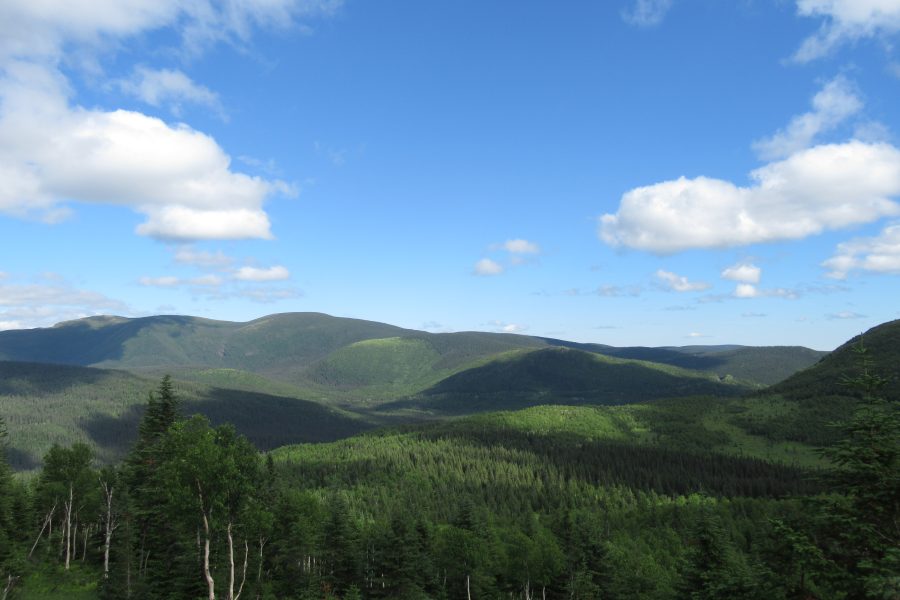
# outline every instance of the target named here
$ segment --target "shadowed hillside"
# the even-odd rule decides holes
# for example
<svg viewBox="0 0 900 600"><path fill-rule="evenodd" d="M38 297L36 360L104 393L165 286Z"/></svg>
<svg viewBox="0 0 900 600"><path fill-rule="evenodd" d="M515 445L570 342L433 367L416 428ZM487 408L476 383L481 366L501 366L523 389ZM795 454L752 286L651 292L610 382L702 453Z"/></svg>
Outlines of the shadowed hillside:
<svg viewBox="0 0 900 600"><path fill-rule="evenodd" d="M698 395L732 396L747 391L746 387L721 382L718 378L660 364L620 359L567 348L550 348L533 351L518 351L448 377L416 397L390 404L383 408L414 407L439 413L460 414L492 410L520 408L542 404L594 404L613 405L659 398Z"/></svg>

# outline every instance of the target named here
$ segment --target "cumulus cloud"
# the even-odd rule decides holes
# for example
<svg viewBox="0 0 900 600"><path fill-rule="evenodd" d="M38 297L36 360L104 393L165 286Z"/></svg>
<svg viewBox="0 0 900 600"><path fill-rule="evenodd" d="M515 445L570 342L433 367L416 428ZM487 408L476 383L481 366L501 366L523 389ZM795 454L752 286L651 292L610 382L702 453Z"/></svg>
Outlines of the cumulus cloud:
<svg viewBox="0 0 900 600"><path fill-rule="evenodd" d="M799 62L808 62L828 55L841 45L862 39L892 35L900 31L900 0L797 0L798 15L806 17L824 19L825 21L819 30L803 42L792 58Z"/></svg>
<svg viewBox="0 0 900 600"><path fill-rule="evenodd" d="M289 279L290 275L289 270L283 266L278 265L266 268L260 268L247 266L239 268L232 277L237 280L244 281L262 282L271 281L280 281Z"/></svg>
<svg viewBox="0 0 900 600"><path fill-rule="evenodd" d="M885 227L878 236L855 239L838 245L835 255L822 263L825 268L829 269L828 276L835 279L845 279L850 271L857 270L889 274L900 274L900 223L894 223Z"/></svg>
<svg viewBox="0 0 900 600"><path fill-rule="evenodd" d="M829 82L812 99L812 110L794 117L786 128L767 138L755 142L754 147L758 154L765 160L781 159L810 146L815 138L820 134L831 130L862 109L863 104L849 81L845 77L839 76Z"/></svg>
<svg viewBox="0 0 900 600"><path fill-rule="evenodd" d="M754 298L759 296L759 292L758 288L754 285L749 283L741 283L736 286L734 293L734 296L738 298Z"/></svg>
<svg viewBox="0 0 900 600"><path fill-rule="evenodd" d="M656 276L663 284L668 289L678 292L686 292L706 290L711 286L707 282L690 282L687 277L682 276L661 269L656 272Z"/></svg>
<svg viewBox="0 0 900 600"><path fill-rule="evenodd" d="M484 258L475 263L473 274L480 276L494 276L503 273L504 267L497 262L488 258Z"/></svg>
<svg viewBox="0 0 900 600"><path fill-rule="evenodd" d="M195 82L181 70L165 69L156 69L140 66L135 68L134 72L130 78L117 81L115 85L123 92L133 96L154 107L167 106L175 115L181 116L183 104L195 104L209 109L224 119L225 114L218 95L206 87Z"/></svg>
<svg viewBox="0 0 900 600"><path fill-rule="evenodd" d="M672 4L672 0L633 0L633 3L627 8L622 10L621 15L625 22L640 27L651 27L659 25L663 20L670 9Z"/></svg>
<svg viewBox="0 0 900 600"><path fill-rule="evenodd" d="M72 107L68 104L66 83L59 74L33 64L18 62L8 67L0 82L0 174L7 184L0 191L0 212L16 216L33 216L53 220L58 210L70 201L128 206L147 217L137 228L139 234L171 240L271 238L270 223L262 204L271 194L290 191L285 184L231 171L229 157L212 138L185 125L171 126L159 119L130 111L118 110L109 112Z"/></svg>
<svg viewBox="0 0 900 600"><path fill-rule="evenodd" d="M213 42L246 42L256 28L290 26L299 18L331 13L339 3L323 0L201 0L187 3L176 0L49 0L42 2L0 2L0 181L0 214L58 222L71 214L70 204L81 202L127 206L146 218L137 228L137 233L168 240L272 238L269 218L262 205L273 195L295 193L290 185L233 171L230 158L212 138L183 124L171 124L138 112L80 107L74 100L71 86L58 67L66 55L78 55L78 65L91 65L91 55L121 46L129 37L168 27L182 38L184 47L194 52ZM179 71L141 67L123 87L151 104L175 106L188 101L215 108L217 96Z"/></svg>
<svg viewBox="0 0 900 600"><path fill-rule="evenodd" d="M800 151L781 161L773 162L751 172L752 185L740 186L728 181L705 177L681 178L635 189L623 194L618 212L601 216L599 234L606 243L664 254L695 248L718 248L784 240L799 239L826 231L874 221L882 217L900 215L900 206L892 198L900 195L900 149L885 143L868 143L852 140L846 143L822 145Z"/></svg>
<svg viewBox="0 0 900 600"><path fill-rule="evenodd" d="M759 283L761 276L761 269L750 263L739 263L724 269L721 273L721 277L728 280L736 281L746 283L755 284Z"/></svg>

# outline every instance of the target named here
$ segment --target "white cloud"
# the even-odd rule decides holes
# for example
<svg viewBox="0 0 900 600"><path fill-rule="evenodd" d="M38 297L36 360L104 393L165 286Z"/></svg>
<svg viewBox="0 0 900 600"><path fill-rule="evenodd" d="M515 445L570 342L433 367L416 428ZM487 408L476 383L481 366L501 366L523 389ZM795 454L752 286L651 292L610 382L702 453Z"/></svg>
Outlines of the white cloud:
<svg viewBox="0 0 900 600"><path fill-rule="evenodd" d="M734 296L738 298L754 298L760 295L758 288L754 285L749 283L741 283L736 286L734 293Z"/></svg>
<svg viewBox="0 0 900 600"><path fill-rule="evenodd" d="M660 24L670 9L672 4L672 0L634 0L630 8L622 10L621 15L624 21L630 24L641 27L652 27Z"/></svg>
<svg viewBox="0 0 900 600"><path fill-rule="evenodd" d="M176 115L181 116L183 104L194 104L208 108L224 119L225 114L218 95L206 87L196 83L182 71L169 69L154 69L141 66L135 68L131 78L117 81L116 86L123 92L136 97L142 101L155 107L166 106Z"/></svg>
<svg viewBox="0 0 900 600"><path fill-rule="evenodd" d="M476 263L474 267L474 274L481 276L492 276L501 274L504 270L503 266L496 262L488 258L483 258Z"/></svg>
<svg viewBox="0 0 900 600"><path fill-rule="evenodd" d="M259 268L246 266L239 269L234 273L233 278L242 281L251 281L258 282L288 280L290 276L288 269L283 266L278 265L267 268Z"/></svg>
<svg viewBox="0 0 900 600"><path fill-rule="evenodd" d="M887 67L889 74L890 74L899 79L900 79L900 62L892 62Z"/></svg>
<svg viewBox="0 0 900 600"><path fill-rule="evenodd" d="M191 285L215 287L220 285L224 282L221 277L211 274L205 275L190 279L189 282Z"/></svg>
<svg viewBox="0 0 900 600"><path fill-rule="evenodd" d="M498 320L494 320L482 325L488 326L494 329L494 331L506 333L516 333L527 330L529 326L515 323L510 323Z"/></svg>
<svg viewBox="0 0 900 600"><path fill-rule="evenodd" d="M834 320L842 320L857 319L866 318L866 316L852 311L843 311L827 315L828 318Z"/></svg>
<svg viewBox="0 0 900 600"><path fill-rule="evenodd" d="M885 227L878 236L872 237L855 239L838 245L835 255L821 264L829 270L828 276L835 279L844 279L852 270L859 270L889 274L900 274L900 223L895 223Z"/></svg>
<svg viewBox="0 0 900 600"><path fill-rule="evenodd" d="M890 198L900 195L900 149L885 143L868 143L852 140L846 143L822 145L798 152L784 160L771 163L751 172L752 185L743 187L728 181L703 177L677 179L634 189L623 195L617 213L602 215L598 234L606 243L664 254L695 248L717 248L800 238L900 214L900 206Z"/></svg>
<svg viewBox="0 0 900 600"><path fill-rule="evenodd" d="M149 277L144 276L139 279L139 283L144 286L153 287L175 287L181 284L183 282L177 277L171 276Z"/></svg>
<svg viewBox="0 0 900 600"><path fill-rule="evenodd" d="M117 313L121 314L131 312L127 305L100 293L76 288L64 280L58 280L51 284L41 283L0 283L0 329L13 329L49 326L59 322L101 314Z"/></svg>
<svg viewBox="0 0 900 600"><path fill-rule="evenodd" d="M540 248L538 244L524 239L513 239L511 240L507 240L502 246L505 250L513 254L540 254Z"/></svg>
<svg viewBox="0 0 900 600"><path fill-rule="evenodd" d="M158 119L130 111L98 111L69 106L62 76L36 65L18 62L8 68L0 83L0 174L7 184L0 193L0 212L15 216L52 217L68 201L130 206L148 219L136 229L141 234L170 240L271 238L270 223L262 205L268 196L285 189L283 184L232 172L229 158L213 139L184 125L170 126Z"/></svg>
<svg viewBox="0 0 900 600"><path fill-rule="evenodd" d="M799 62L807 62L828 55L841 45L861 39L891 35L900 31L900 0L797 0L798 14L805 17L824 18L825 22L817 33L806 39L794 55L794 59Z"/></svg>
<svg viewBox="0 0 900 600"><path fill-rule="evenodd" d="M685 337L692 338L704 338L711 337L710 335L701 333L699 332L691 332Z"/></svg>
<svg viewBox="0 0 900 600"><path fill-rule="evenodd" d="M785 129L768 138L754 142L754 148L764 160L782 159L810 146L817 135L835 128L849 117L859 112L863 105L850 82L840 75L826 84L812 99L813 110L794 117Z"/></svg>
<svg viewBox="0 0 900 600"><path fill-rule="evenodd" d="M216 268L223 269L227 268L234 262L232 258L219 251L214 253L205 251L198 251L189 246L179 246L175 251L175 261L179 263L205 268Z"/></svg>
<svg viewBox="0 0 900 600"><path fill-rule="evenodd" d="M641 286L637 285L620 286L606 284L598 287L594 293L599 296L604 297L636 297L640 295L642 291Z"/></svg>
<svg viewBox="0 0 900 600"><path fill-rule="evenodd" d="M295 26L298 20L330 15L340 7L340 0L194 0L187 2L180 0L39 0L0 3L0 58L28 56L50 59L58 58L66 44L97 48L114 41L165 27L174 27L188 52L196 53L213 44L220 42L240 43L248 41L256 28L285 28Z"/></svg>
<svg viewBox="0 0 900 600"><path fill-rule="evenodd" d="M656 273L656 277L669 289L678 292L686 292L706 290L711 286L707 282L690 282L687 277L677 275L677 274L660 269Z"/></svg>
<svg viewBox="0 0 900 600"><path fill-rule="evenodd" d="M735 298L745 299L766 297L771 298L796 299L802 295L803 291L783 288L775 288L761 289L754 284L746 283L739 283L736 287L732 295ZM819 290L807 288L805 293L828 293L823 290Z"/></svg>
<svg viewBox="0 0 900 600"><path fill-rule="evenodd" d="M125 205L147 218L137 229L140 234L171 240L271 238L270 223L262 205L275 193L294 194L293 188L281 182L254 177L232 171L230 158L212 138L183 124L173 125L135 111L87 109L73 101L72 88L59 67L66 58L103 79L96 55L122 47L128 38L159 29L172 28L190 53L217 42L244 43L256 29L296 25L297 19L330 14L340 4L335 0L236 0L184 2L180 0L45 0L0 3L0 180L5 182L0 194L0 214L57 222L69 216L71 202ZM216 95L179 71L138 68L129 89L149 103L175 105L188 101L215 108Z"/></svg>
<svg viewBox="0 0 900 600"><path fill-rule="evenodd" d="M721 277L729 280L753 284L759 283L761 276L761 269L750 263L739 263L724 269L721 273Z"/></svg>

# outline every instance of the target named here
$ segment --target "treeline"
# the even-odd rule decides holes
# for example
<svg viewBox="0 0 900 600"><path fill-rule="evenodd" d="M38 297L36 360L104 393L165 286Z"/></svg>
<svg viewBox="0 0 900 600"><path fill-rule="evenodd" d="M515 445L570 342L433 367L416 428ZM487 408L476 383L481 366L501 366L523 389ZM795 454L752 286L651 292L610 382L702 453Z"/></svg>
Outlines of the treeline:
<svg viewBox="0 0 900 600"><path fill-rule="evenodd" d="M290 447L264 456L228 425L213 428L202 416L182 420L169 378L165 378L149 401L134 445L119 467L94 470L87 446L55 447L45 456L43 470L29 485L15 481L0 460L0 566L4 582L0 600L23 594L42 577L79 569L95 574L97 598L175 599L179 598L416 599L773 598L900 598L900 419L896 406L879 398L886 382L866 372L852 382L861 390L861 407L827 454L836 467L811 482L808 473L746 459L591 441L573 436L528 434L491 426L488 420L366 435L332 444Z"/></svg>

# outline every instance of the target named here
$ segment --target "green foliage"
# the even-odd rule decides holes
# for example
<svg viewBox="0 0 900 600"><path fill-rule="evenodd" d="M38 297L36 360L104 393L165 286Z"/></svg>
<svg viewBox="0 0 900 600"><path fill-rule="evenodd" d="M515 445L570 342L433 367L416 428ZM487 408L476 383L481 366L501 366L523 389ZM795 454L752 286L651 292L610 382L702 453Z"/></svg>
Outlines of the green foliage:
<svg viewBox="0 0 900 600"><path fill-rule="evenodd" d="M897 383L900 376L900 319L879 325L848 341L811 368L799 372L773 387L771 391L792 399L817 402L824 398L837 397L859 399L863 391L842 385L847 378L854 378L858 375L859 363L854 348L862 341L871 354L871 368L891 383L881 391L886 400L900 401L900 387ZM844 412L844 416L850 416L852 412L852 404L849 410Z"/></svg>

